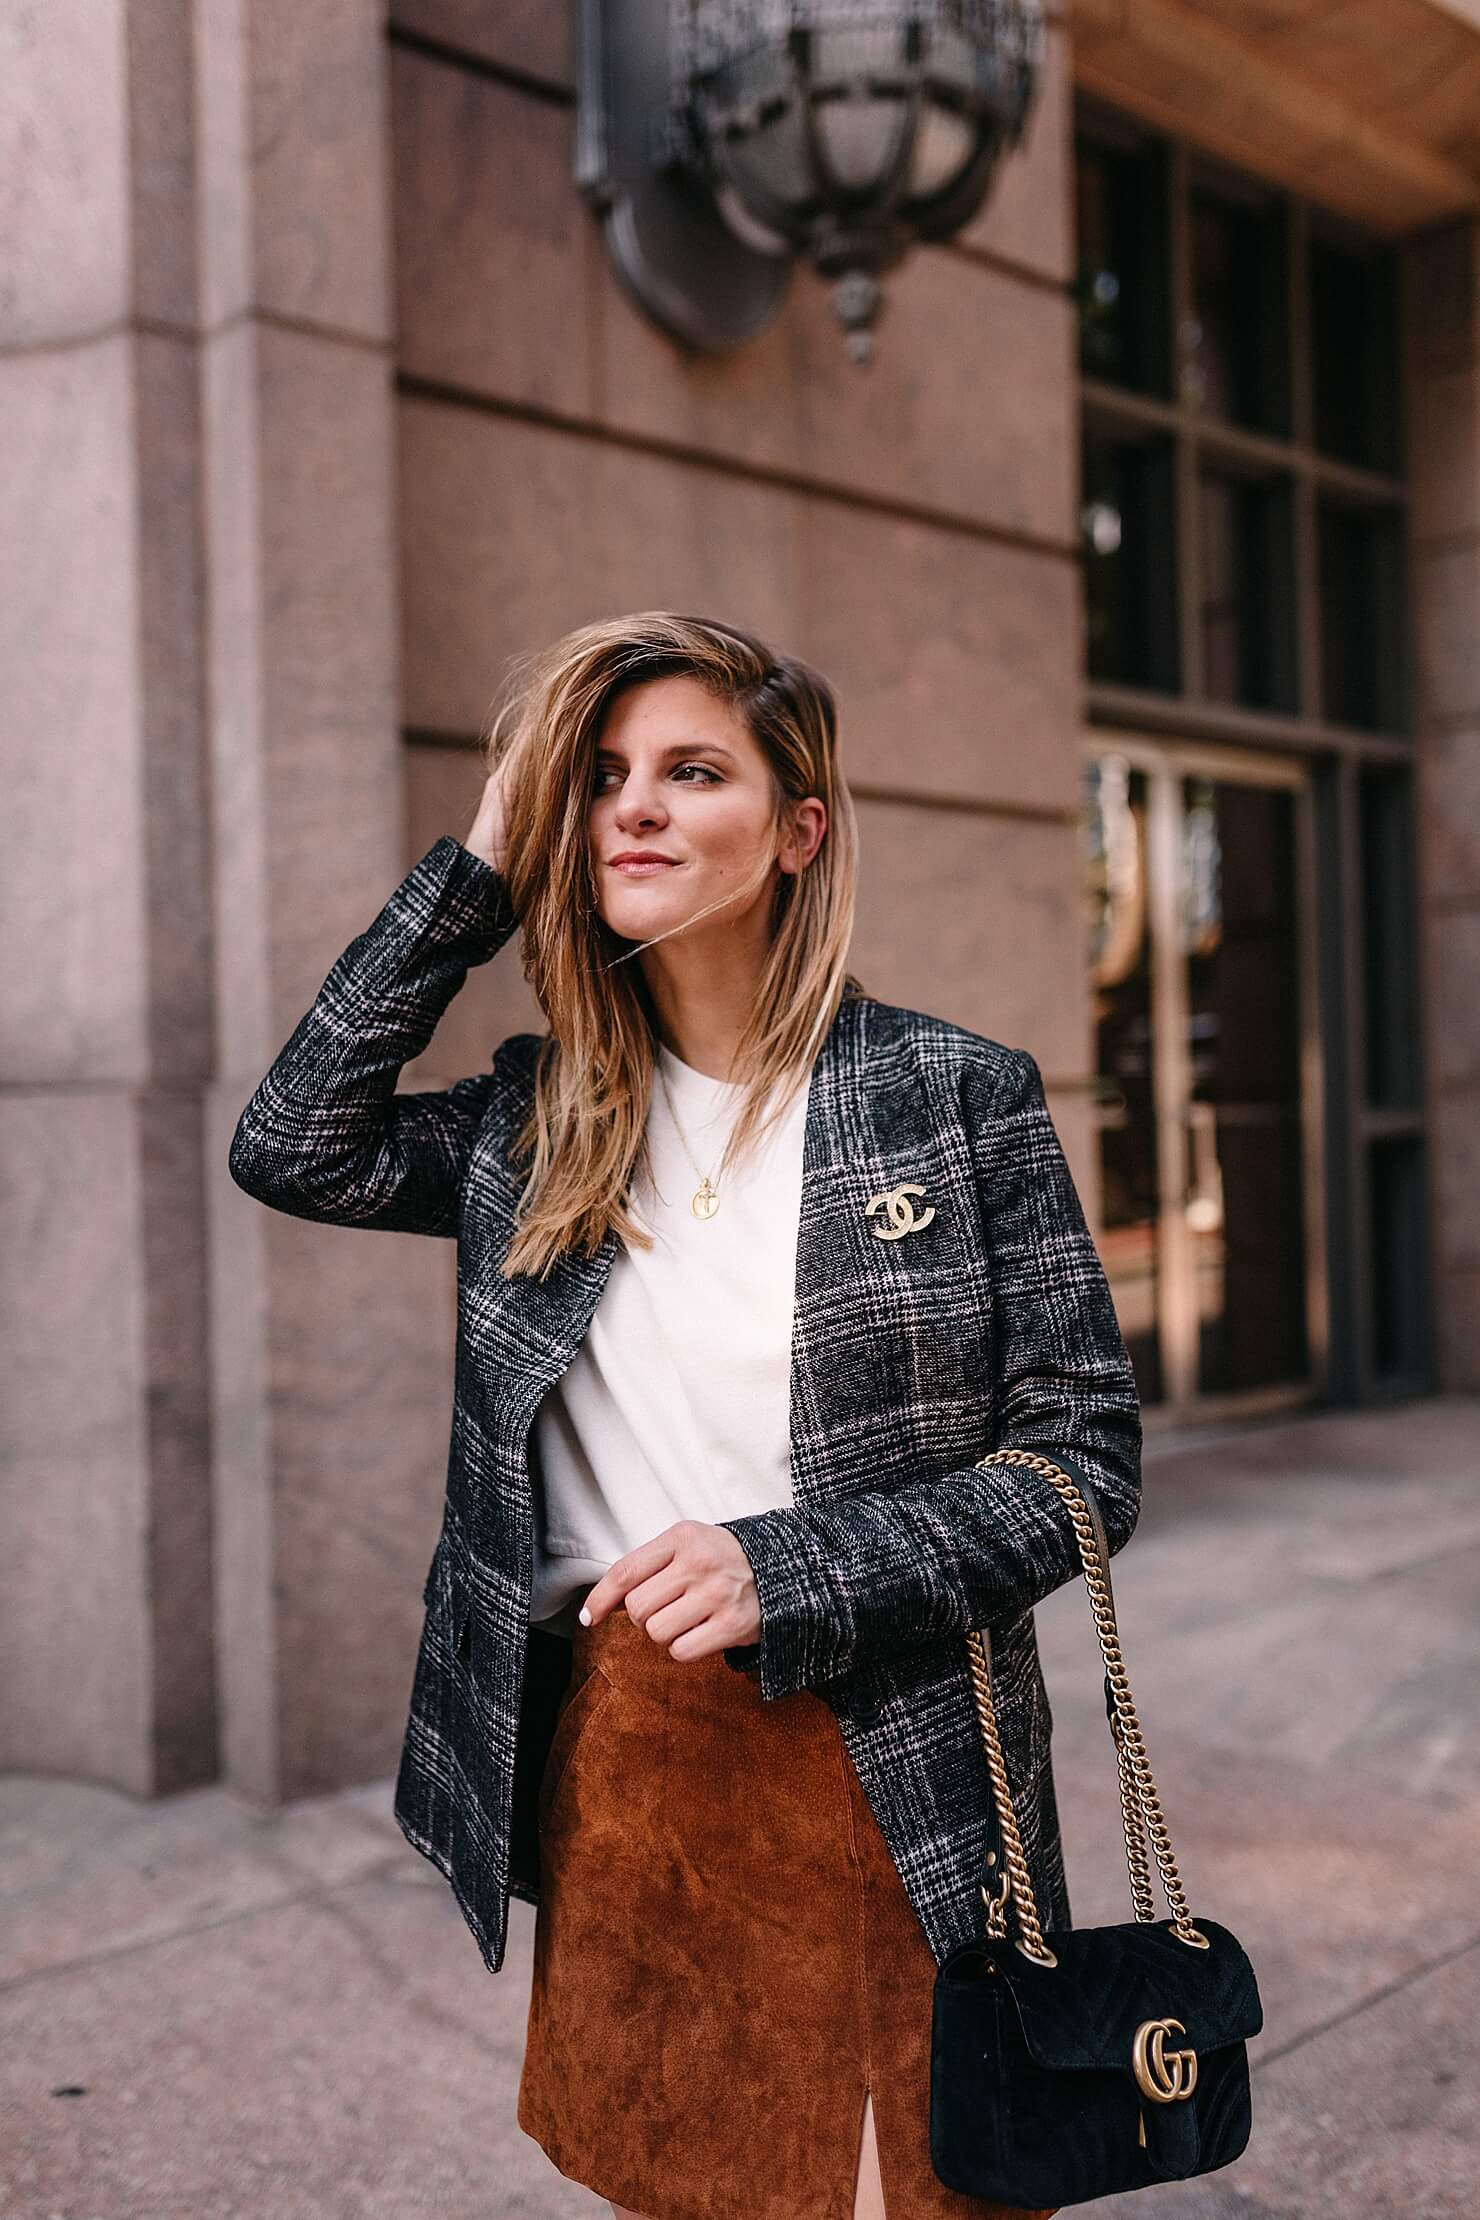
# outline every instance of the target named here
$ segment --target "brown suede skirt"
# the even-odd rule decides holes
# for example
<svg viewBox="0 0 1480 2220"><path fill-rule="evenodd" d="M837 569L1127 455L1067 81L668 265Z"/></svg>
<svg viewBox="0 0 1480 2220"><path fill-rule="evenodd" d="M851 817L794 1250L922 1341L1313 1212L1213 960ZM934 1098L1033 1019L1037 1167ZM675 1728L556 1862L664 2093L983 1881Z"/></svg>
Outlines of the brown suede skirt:
<svg viewBox="0 0 1480 2220"><path fill-rule="evenodd" d="M533 1982L516 2118L564 2174L647 2220L852 2220L865 2096L869 2091L888 2220L995 2220L1017 2210L956 2193L930 2167L928 2125L933 1956L868 1804L830 1707L808 1690L765 1702L753 1676L735 1672L719 1654L679 1663L619 1607L595 1629L575 1628L573 1666L540 1788L541 1894L536 1913Z"/></svg>

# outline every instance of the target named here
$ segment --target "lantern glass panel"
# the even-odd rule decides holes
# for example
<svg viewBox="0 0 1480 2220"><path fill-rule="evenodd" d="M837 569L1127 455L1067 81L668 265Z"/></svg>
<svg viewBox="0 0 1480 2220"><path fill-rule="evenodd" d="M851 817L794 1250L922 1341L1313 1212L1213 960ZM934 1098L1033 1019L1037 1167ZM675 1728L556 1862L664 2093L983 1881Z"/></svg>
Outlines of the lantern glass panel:
<svg viewBox="0 0 1480 2220"><path fill-rule="evenodd" d="M815 86L856 85L861 89L870 80L900 81L907 73L901 27L893 22L852 24L814 30L809 40L807 73Z"/></svg>
<svg viewBox="0 0 1480 2220"><path fill-rule="evenodd" d="M833 177L848 191L866 192L878 186L894 159L900 132L907 124L908 110L904 100L849 99L819 103L814 112L824 159Z"/></svg>
<svg viewBox="0 0 1480 2220"><path fill-rule="evenodd" d="M902 56L900 30L894 23L864 23L815 30L809 42L806 76L823 157L836 181L848 191L865 192L878 185L893 159L907 111L903 95L907 74Z"/></svg>
<svg viewBox="0 0 1480 2220"><path fill-rule="evenodd" d="M940 24L930 32L926 52L925 70L928 80L967 93L974 92L983 69L978 52L954 25Z"/></svg>
<svg viewBox="0 0 1480 2220"><path fill-rule="evenodd" d="M911 196L929 196L941 190L963 172L970 160L976 143L974 130L968 119L950 110L930 105L923 113L916 134L910 165L907 190Z"/></svg>
<svg viewBox="0 0 1480 2220"><path fill-rule="evenodd" d="M816 186L808 147L795 104L766 125L742 136L730 137L723 142L725 165L737 189L763 207L778 202L788 207L803 207L814 198Z"/></svg>

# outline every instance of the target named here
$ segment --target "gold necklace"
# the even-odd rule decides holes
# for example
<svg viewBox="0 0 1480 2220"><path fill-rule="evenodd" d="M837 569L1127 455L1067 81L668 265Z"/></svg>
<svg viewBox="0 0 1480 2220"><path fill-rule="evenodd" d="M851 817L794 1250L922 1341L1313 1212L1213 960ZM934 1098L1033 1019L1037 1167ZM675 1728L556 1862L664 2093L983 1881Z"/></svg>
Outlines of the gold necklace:
<svg viewBox="0 0 1480 2220"><path fill-rule="evenodd" d="M662 1085L672 1122L691 1164L702 1183L691 1199L691 1213L702 1220L711 1219L720 1206L720 1195L707 1176L695 1162L676 1112L664 1069L660 1059L655 1064Z"/></svg>

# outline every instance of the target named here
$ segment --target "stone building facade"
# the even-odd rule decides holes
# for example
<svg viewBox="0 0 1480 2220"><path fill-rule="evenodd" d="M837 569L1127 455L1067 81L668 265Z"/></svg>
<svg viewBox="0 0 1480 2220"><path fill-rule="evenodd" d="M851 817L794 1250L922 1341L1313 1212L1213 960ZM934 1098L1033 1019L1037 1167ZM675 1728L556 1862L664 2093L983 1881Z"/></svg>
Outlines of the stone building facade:
<svg viewBox="0 0 1480 2220"><path fill-rule="evenodd" d="M1105 1253L1154 1423L1480 1383L1480 7L1455 0L1084 0L1054 15L1031 128L971 226L895 274L873 364L849 364L820 284L800 270L776 324L728 358L685 355L623 293L571 173L573 62L567 9L506 0L4 0L1 87L7 719L3 1118L5 1547L0 1553L0 1746L6 1760L155 1793L222 1776L267 1801L372 1776L394 1762L442 1480L454 1283L444 1244L315 1228L262 1211L229 1183L226 1148L240 1106L340 950L438 833L466 831L477 795L476 739L508 656L599 614L661 603L733 616L814 661L837 683L865 859L854 968L873 991L1031 1048ZM479 1069L504 1033L542 1023L512 950L465 988L408 1085Z"/></svg>

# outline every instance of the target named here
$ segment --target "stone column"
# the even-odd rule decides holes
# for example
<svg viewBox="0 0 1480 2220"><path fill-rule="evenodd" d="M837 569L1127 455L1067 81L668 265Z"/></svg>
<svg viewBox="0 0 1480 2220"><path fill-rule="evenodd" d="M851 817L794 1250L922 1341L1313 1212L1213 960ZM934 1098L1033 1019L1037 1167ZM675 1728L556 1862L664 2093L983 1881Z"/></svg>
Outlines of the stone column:
<svg viewBox="0 0 1480 2220"><path fill-rule="evenodd" d="M230 1183L225 1156L239 1110L344 945L369 922L406 869L395 574L392 340L383 11L370 0L200 0L197 67L201 119L202 411L207 452L211 825L216 901L216 1067L205 1153L211 1226L218 1653L226 1778L266 1799L323 1789L389 1768L403 1723L421 1578L435 1533L436 1425L451 1368L443 1333L450 1259L436 1243L322 1228L267 1212Z"/></svg>
<svg viewBox="0 0 1480 2220"><path fill-rule="evenodd" d="M1467 216L1411 240L1405 254L1403 314L1412 496L1410 546L1418 653L1417 751L1422 1028L1428 1089L1435 1304L1439 1385L1453 1392L1480 1387L1480 1028L1475 983L1480 974L1480 226Z"/></svg>
<svg viewBox="0 0 1480 2220"><path fill-rule="evenodd" d="M7 1763L93 1775L146 1794L224 1775L265 1798L363 1777L393 1761L435 1468L427 1410L442 1407L447 1266L439 1244L337 1233L271 1217L230 1184L225 1151L239 1109L341 946L368 921L405 869L394 571L391 336L382 8L357 0L7 0L0 22L1 209L0 367L9 516L0 622L5 669L9 852L0 901L12 951L0 997L4 1044L3 1445L9 1498L0 1568L0 1752Z"/></svg>
<svg viewBox="0 0 1480 2220"><path fill-rule="evenodd" d="M6 1506L0 1566L0 1754L7 1763L91 1774L143 1793L210 1777L216 1768L201 1093L210 1068L209 868L204 806L201 495L187 6L122 7L99 0L11 0L0 16L0 268L0 419L6 492L0 654L5 672L5 867L0 879L0 928L10 955L0 993L3 1042L0 1447Z"/></svg>

